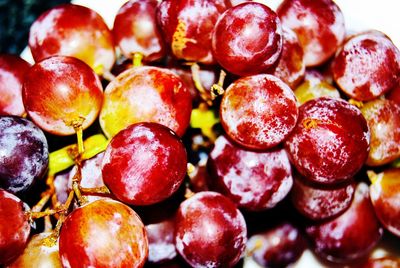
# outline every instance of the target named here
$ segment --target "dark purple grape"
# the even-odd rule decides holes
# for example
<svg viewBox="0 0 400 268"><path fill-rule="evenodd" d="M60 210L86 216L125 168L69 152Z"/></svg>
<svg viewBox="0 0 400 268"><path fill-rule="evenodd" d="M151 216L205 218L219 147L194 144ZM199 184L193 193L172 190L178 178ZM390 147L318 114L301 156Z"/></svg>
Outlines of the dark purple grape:
<svg viewBox="0 0 400 268"><path fill-rule="evenodd" d="M247 254L253 258L256 262L264 267L284 267L298 260L304 251L306 245L305 240L297 228L289 223L284 223L263 233L256 234L250 237L247 246Z"/></svg>
<svg viewBox="0 0 400 268"><path fill-rule="evenodd" d="M16 117L5 116L0 118L0 187L12 193L18 193L26 190L32 185L34 181L40 179L45 173L47 169L49 156L47 140L43 132L35 125L27 119Z"/></svg>

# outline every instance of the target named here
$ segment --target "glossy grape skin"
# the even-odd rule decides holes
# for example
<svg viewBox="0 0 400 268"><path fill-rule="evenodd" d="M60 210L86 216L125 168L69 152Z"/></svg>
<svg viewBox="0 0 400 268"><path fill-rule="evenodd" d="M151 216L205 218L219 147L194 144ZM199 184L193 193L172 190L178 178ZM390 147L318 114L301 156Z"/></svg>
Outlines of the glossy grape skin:
<svg viewBox="0 0 400 268"><path fill-rule="evenodd" d="M340 92L333 86L325 81L307 80L300 84L294 91L294 93L299 103L302 104L310 100L315 99L322 97L326 97L340 99Z"/></svg>
<svg viewBox="0 0 400 268"><path fill-rule="evenodd" d="M99 120L102 129L107 137L111 138L123 129L134 123L143 122L153 122L162 124L170 128L180 136L184 134L189 124L192 106L191 101L191 96L189 91L181 79L174 73L166 69L155 67L137 67L127 70L122 73L106 87L104 101Z"/></svg>
<svg viewBox="0 0 400 268"><path fill-rule="evenodd" d="M371 134L371 147L366 164L370 166L380 166L388 163L400 157L400 105L398 105L394 102L390 100L380 100L378 99L365 103L361 109L362 114L366 118Z"/></svg>
<svg viewBox="0 0 400 268"><path fill-rule="evenodd" d="M400 73L400 52L392 42L384 36L368 33L355 36L346 42L341 50L337 54L333 60L331 69L335 81L347 96L360 101L367 101L372 100L384 94L396 85L397 77Z"/></svg>
<svg viewBox="0 0 400 268"><path fill-rule="evenodd" d="M296 227L289 223L282 223L275 227L262 233L256 234L250 237L247 243L247 247L246 249L248 253L257 263L263 267L286 267L292 263L296 262L301 256L306 246L305 240L300 232Z"/></svg>
<svg viewBox="0 0 400 268"><path fill-rule="evenodd" d="M10 262L23 252L27 242L30 232L30 227L27 216L25 214L25 210L23 202L18 198L12 194L0 188L0 265L4 265Z"/></svg>
<svg viewBox="0 0 400 268"><path fill-rule="evenodd" d="M230 6L228 2L224 0L215 1L207 0L164 0L159 4L157 17L165 39L173 54L178 59L182 59L186 61L203 63L204 64L216 64L211 49L211 44L212 32L216 22L220 15Z"/></svg>
<svg viewBox="0 0 400 268"><path fill-rule="evenodd" d="M276 14L268 7L259 3L247 2L229 9L218 19L213 32L212 43L212 48L214 56L218 62L223 68L232 73L241 76L257 74L265 72L277 62L282 50L282 33L281 24Z"/></svg>
<svg viewBox="0 0 400 268"><path fill-rule="evenodd" d="M327 61L337 50L345 38L345 28L343 15L339 7L331 0L321 0L317 1L311 0L284 0L277 9L277 13L283 25L293 30L297 34L304 51L304 60L307 67L320 65Z"/></svg>
<svg viewBox="0 0 400 268"><path fill-rule="evenodd" d="M59 239L59 250L62 263L64 267L143 267L148 254L148 246L147 237L144 225L136 212L127 206L119 202L111 200L98 200L76 209L68 215L62 227Z"/></svg>
<svg viewBox="0 0 400 268"><path fill-rule="evenodd" d="M176 227L175 238L176 248L180 255L193 267L232 267L238 262L245 249L245 245L247 240L246 235L247 230L245 221L241 213L229 199L215 192L202 192L196 194L188 199L181 203L176 216Z"/></svg>
<svg viewBox="0 0 400 268"><path fill-rule="evenodd" d="M286 152L282 149L276 149L265 152L256 152L245 150L233 144L222 135L215 142L215 147L211 152L208 161L208 167L212 176L209 181L209 185L212 190L216 190L229 198L240 207L249 210L256 211L274 207L279 202L287 195L291 188L293 181L290 163Z"/></svg>
<svg viewBox="0 0 400 268"><path fill-rule="evenodd" d="M283 40L283 44L282 51L281 55L276 66L271 74L279 78L288 85L291 89L295 89L298 84L302 81L305 75L304 53L298 38L295 32L286 27L282 27Z"/></svg>
<svg viewBox="0 0 400 268"><path fill-rule="evenodd" d="M299 116L296 127L285 142L285 147L289 154L291 160L298 172L311 182L330 185L348 181L360 170L368 156L370 141L370 132L366 121L360 111L354 106L343 100L324 98L319 98L307 102L299 107Z"/></svg>
<svg viewBox="0 0 400 268"><path fill-rule="evenodd" d="M166 199L178 190L186 174L187 164L187 159L185 147L176 134L166 127L155 123L139 123L130 126L117 134L111 141L106 149L102 164L102 173L104 181L111 191L117 198L125 203L136 205L147 205L156 203Z"/></svg>
<svg viewBox="0 0 400 268"><path fill-rule="evenodd" d="M31 237L31 238L24 251L8 268L20 268L43 267L62 268L62 266L59 254L59 248L58 243L52 246L48 246L43 243L43 239L44 239L50 235L50 233L40 233Z"/></svg>
<svg viewBox="0 0 400 268"><path fill-rule="evenodd" d="M126 58L132 58L134 53L141 53L143 56L143 61L150 62L159 60L166 55L166 48L156 21L156 12L158 4L158 0L132 0L127 2L119 9L114 21L114 23L112 31L115 43L120 47L121 51Z"/></svg>
<svg viewBox="0 0 400 268"><path fill-rule="evenodd" d="M338 215L346 210L351 204L355 189L355 183L350 183L346 185L341 185L334 187L322 187L318 185L308 183L303 179L305 178L295 177L295 178L291 193L291 198L293 206L304 216L312 220L324 220Z"/></svg>
<svg viewBox="0 0 400 268"><path fill-rule="evenodd" d="M159 264L167 262L173 260L177 255L174 240L175 222L169 219L161 222L152 224L146 225L146 228L149 246L149 251L148 262L155 264Z"/></svg>
<svg viewBox="0 0 400 268"><path fill-rule="evenodd" d="M48 57L56 55L71 56L80 59L94 69L100 74L111 69L115 61L115 57L114 46L111 32L108 28L101 16L94 11L83 6L70 4L64 4L53 8L43 13L31 26L29 36L29 47L36 62L40 61Z"/></svg>
<svg viewBox="0 0 400 268"><path fill-rule="evenodd" d="M0 54L0 115L9 115L20 116L24 115L25 111L24 106L22 100L22 89L24 77L30 67L30 64L21 58L15 55Z"/></svg>
<svg viewBox="0 0 400 268"><path fill-rule="evenodd" d="M352 204L344 213L337 217L327 221L308 226L306 231L314 246L315 252L320 256L330 261L342 263L347 263L367 256L379 240L383 232L379 222L374 212L369 196L369 191L368 186L364 183L360 183L356 188L355 194Z"/></svg>
<svg viewBox="0 0 400 268"><path fill-rule="evenodd" d="M23 192L29 189L34 182L42 178L45 174L47 170L49 158L48 145L47 140L43 132L29 120L20 117L2 116L0 120L0 187L14 194Z"/></svg>
<svg viewBox="0 0 400 268"><path fill-rule="evenodd" d="M377 174L376 179L370 186L370 194L371 200L377 216L380 221L385 227L388 230L400 238L400 207L399 203L400 197L400 169L398 168L396 169L390 169L386 170L381 173Z"/></svg>
<svg viewBox="0 0 400 268"><path fill-rule="evenodd" d="M291 89L283 82L279 79L271 75L263 74L240 78L233 83L226 89L221 102L220 111L220 116L222 125L228 136L237 143L246 148L251 149L263 150L271 148L275 146L286 139L295 126L298 116L297 101Z"/></svg>
<svg viewBox="0 0 400 268"><path fill-rule="evenodd" d="M400 106L400 74L397 82L394 88L391 89L388 93L386 97L388 97L386 98L395 102Z"/></svg>
<svg viewBox="0 0 400 268"><path fill-rule="evenodd" d="M37 63L31 68L25 79L23 90L23 101L27 112L31 119L41 128L46 131L56 135L70 135L76 133L71 123L80 118L84 118L81 128L86 129L96 119L101 107L103 98L102 86L98 77L87 64L75 58L60 56L54 56Z"/></svg>

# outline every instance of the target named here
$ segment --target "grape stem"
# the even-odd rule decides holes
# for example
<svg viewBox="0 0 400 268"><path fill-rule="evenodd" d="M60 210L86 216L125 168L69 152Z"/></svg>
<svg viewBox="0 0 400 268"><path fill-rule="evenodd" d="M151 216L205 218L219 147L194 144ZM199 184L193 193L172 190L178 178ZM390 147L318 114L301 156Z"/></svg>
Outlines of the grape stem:
<svg viewBox="0 0 400 268"><path fill-rule="evenodd" d="M81 193L86 194L111 194L110 190L105 186L100 186L102 187L86 188L81 187L81 189L80 187Z"/></svg>
<svg viewBox="0 0 400 268"><path fill-rule="evenodd" d="M138 52L135 52L133 55L133 67L139 67L143 65L142 62L143 58L143 54Z"/></svg>
<svg viewBox="0 0 400 268"><path fill-rule="evenodd" d="M224 82L226 77L226 73L225 71L221 69L219 79L217 84L213 84L213 85L211 88L211 94L212 100L216 99L218 96L222 96L223 95L225 91L223 87Z"/></svg>

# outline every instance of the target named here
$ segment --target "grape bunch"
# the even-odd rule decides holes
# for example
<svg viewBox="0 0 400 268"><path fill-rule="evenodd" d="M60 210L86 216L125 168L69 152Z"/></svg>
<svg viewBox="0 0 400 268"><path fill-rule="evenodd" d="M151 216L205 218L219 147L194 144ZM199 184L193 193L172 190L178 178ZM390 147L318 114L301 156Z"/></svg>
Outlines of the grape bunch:
<svg viewBox="0 0 400 268"><path fill-rule="evenodd" d="M278 267L295 266L311 252L317 257L309 265L363 267L400 267L400 255L389 249L378 255L374 251L382 240L400 242L400 52L388 36L377 30L348 33L341 8L332 0L283 0L276 10L268 6L268 1L199 0L131 0L120 6L111 29L96 11L76 4L62 4L45 12L31 25L28 43L34 62L30 63L15 55L0 54L0 267Z"/></svg>

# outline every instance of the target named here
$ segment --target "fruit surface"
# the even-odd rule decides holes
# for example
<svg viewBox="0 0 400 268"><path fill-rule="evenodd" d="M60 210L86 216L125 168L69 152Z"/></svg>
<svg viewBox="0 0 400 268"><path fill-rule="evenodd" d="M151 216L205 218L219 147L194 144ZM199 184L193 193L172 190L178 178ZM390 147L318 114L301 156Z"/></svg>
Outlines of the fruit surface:
<svg viewBox="0 0 400 268"><path fill-rule="evenodd" d="M222 67L232 73L240 76L256 74L265 72L268 68L272 67L278 59L282 50L282 33L281 24L276 14L268 7L259 3L247 2L229 9L218 19L213 32L212 43L212 50L215 58Z"/></svg>
<svg viewBox="0 0 400 268"><path fill-rule="evenodd" d="M215 147L211 152L208 162L208 166L213 175L209 180L209 184L212 189L218 191L228 197L241 208L252 210L261 210L273 207L287 195L291 188L293 181L289 159L285 151L279 148L265 152L256 152L245 150L233 144L222 135L215 142Z"/></svg>
<svg viewBox="0 0 400 268"><path fill-rule="evenodd" d="M295 127L298 116L298 111L296 98L290 88L278 78L271 75L261 74L260 75L248 76L237 80L227 88L221 102L220 111L221 123L228 136L237 143L247 148L252 149L265 150L273 147L277 145L285 139Z"/></svg>
<svg viewBox="0 0 400 268"><path fill-rule="evenodd" d="M193 267L232 267L238 262L245 248L246 240L246 223L241 213L230 200L220 194L212 192L202 192L196 194L182 203L177 213L176 220L176 232L175 234L176 248L180 255Z"/></svg>
<svg viewBox="0 0 400 268"><path fill-rule="evenodd" d="M49 160L48 143L43 131L30 121L24 118L7 116L2 116L0 119L0 187L12 193L20 193L29 189L33 183L41 179L45 174L47 170Z"/></svg>
<svg viewBox="0 0 400 268"><path fill-rule="evenodd" d="M138 67L129 69L122 73L106 87L104 103L99 118L102 129L109 138L111 138L123 129L134 123L143 122L153 122L162 124L170 128L180 136L184 134L189 124L191 111L191 98L189 90L178 76L169 70L156 67Z"/></svg>
<svg viewBox="0 0 400 268"><path fill-rule="evenodd" d="M63 267L143 267L148 254L148 246L147 237L144 225L137 214L129 207L119 202L110 200L98 200L76 209L68 215L62 227L59 242L59 247L60 255Z"/></svg>
<svg viewBox="0 0 400 268"><path fill-rule="evenodd" d="M324 98L319 98L307 102L299 108L299 118L295 128L289 137L285 142L285 147L288 152L290 157L298 172L308 180L318 183L325 184L336 184L340 182L348 181L360 170L368 156L370 141L370 132L366 121L359 110L354 106L343 100Z"/></svg>
<svg viewBox="0 0 400 268"><path fill-rule="evenodd" d="M53 134L60 135L70 135L76 132L73 126L74 123L82 120L82 128L85 129L92 124L97 117L101 107L103 98L102 86L98 77L89 66L80 60L72 57L57 56L53 56L35 64L26 75L23 91L23 101L27 112L31 119L42 129Z"/></svg>
<svg viewBox="0 0 400 268"><path fill-rule="evenodd" d="M126 203L136 205L147 205L159 202L167 198L177 191L183 180L186 174L187 162L186 150L178 136L166 127L155 123L139 123L130 126L117 134L111 141L106 150L103 158L102 167L102 174L104 182L118 199Z"/></svg>
<svg viewBox="0 0 400 268"><path fill-rule="evenodd" d="M69 4L64 4L53 8L43 13L31 26L29 36L29 47L36 62L40 61L50 56L59 55L76 57L82 60L92 68L98 71L97 73L101 74L105 71L110 70L115 61L114 45L111 32L108 28L101 16L91 9L79 5Z"/></svg>
<svg viewBox="0 0 400 268"><path fill-rule="evenodd" d="M0 115L9 115L22 116L25 112L24 106L22 100L22 89L24 77L26 73L30 68L30 64L16 55L1 54L0 57Z"/></svg>
<svg viewBox="0 0 400 268"><path fill-rule="evenodd" d="M343 14L338 6L331 0L321 0L317 1L309 0L284 0L277 9L277 13L283 25L293 30L297 34L304 51L304 58L306 67L320 65L328 60L337 50L345 38L345 27Z"/></svg>
<svg viewBox="0 0 400 268"><path fill-rule="evenodd" d="M0 188L0 265L4 265L10 262L23 252L29 237L30 231L30 227L27 216L26 216L23 202L18 198L12 194Z"/></svg>

